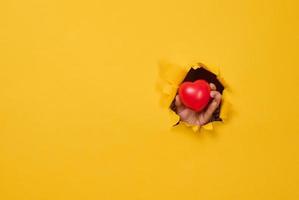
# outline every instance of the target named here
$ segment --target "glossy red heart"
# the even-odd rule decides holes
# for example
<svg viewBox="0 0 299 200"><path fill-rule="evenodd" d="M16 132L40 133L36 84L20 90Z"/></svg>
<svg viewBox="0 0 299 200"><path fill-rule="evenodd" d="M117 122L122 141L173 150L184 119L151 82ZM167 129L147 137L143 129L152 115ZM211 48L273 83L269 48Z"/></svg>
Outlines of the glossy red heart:
<svg viewBox="0 0 299 200"><path fill-rule="evenodd" d="M194 82L184 82L180 85L179 90L179 95L180 99L185 106L197 112L201 111L206 107L210 100L210 92L211 90L209 84L204 80L198 80Z"/></svg>

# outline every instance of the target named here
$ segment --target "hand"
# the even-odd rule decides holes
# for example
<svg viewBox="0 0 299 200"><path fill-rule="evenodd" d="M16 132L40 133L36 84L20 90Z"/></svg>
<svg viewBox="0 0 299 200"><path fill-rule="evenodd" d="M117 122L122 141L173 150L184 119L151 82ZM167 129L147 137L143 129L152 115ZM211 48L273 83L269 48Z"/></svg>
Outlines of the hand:
<svg viewBox="0 0 299 200"><path fill-rule="evenodd" d="M213 99L209 104L206 109L200 112L197 112L188 108L182 104L180 100L179 95L176 96L175 103L177 109L177 113L180 117L181 121L187 122L189 124L201 126L209 122L214 112L218 107L220 104L222 96L221 95L217 90L216 92L216 86L212 83L209 84L211 89L210 95Z"/></svg>

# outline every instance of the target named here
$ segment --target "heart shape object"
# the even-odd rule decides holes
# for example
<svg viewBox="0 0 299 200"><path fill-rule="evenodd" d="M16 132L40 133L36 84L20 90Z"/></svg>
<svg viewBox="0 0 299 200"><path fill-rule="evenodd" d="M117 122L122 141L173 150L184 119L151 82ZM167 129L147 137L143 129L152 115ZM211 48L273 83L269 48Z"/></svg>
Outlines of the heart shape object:
<svg viewBox="0 0 299 200"><path fill-rule="evenodd" d="M210 100L210 92L211 90L209 84L204 80L198 80L194 82L184 82L180 85L179 90L179 95L180 99L185 106L197 112L201 111L206 107Z"/></svg>

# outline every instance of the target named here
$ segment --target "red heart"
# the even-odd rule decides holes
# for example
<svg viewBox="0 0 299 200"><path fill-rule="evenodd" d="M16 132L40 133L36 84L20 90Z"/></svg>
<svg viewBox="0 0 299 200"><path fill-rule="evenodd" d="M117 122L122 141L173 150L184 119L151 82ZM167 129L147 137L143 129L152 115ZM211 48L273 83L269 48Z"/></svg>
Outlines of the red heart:
<svg viewBox="0 0 299 200"><path fill-rule="evenodd" d="M210 100L210 92L211 90L209 84L204 80L198 80L194 82L185 82L180 85L179 90L179 95L180 99L185 106L197 112L201 111L206 107Z"/></svg>

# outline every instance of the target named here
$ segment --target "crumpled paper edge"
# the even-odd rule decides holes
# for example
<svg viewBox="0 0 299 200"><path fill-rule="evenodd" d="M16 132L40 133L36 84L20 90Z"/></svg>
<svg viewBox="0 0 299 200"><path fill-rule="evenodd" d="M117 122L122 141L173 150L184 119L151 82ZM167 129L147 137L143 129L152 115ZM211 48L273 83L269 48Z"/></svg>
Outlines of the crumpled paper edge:
<svg viewBox="0 0 299 200"><path fill-rule="evenodd" d="M181 122L177 125L184 125L191 128L195 132L199 131L202 128L206 130L214 130L214 124L220 122L216 121L210 122L202 126L192 125L181 121L179 116L172 110L170 108L171 103L175 97L177 91L180 84L184 79L186 75L191 68L196 69L202 67L206 69L215 74L224 87L222 98L222 102L220 112L220 117L223 123L227 121L230 108L230 104L228 101L229 92L229 87L223 78L220 73L220 68L213 66L208 67L202 63L190 64L185 67L164 61L159 61L159 75L157 83L157 88L161 96L160 101L161 106L169 111L169 116L172 126L180 121Z"/></svg>

